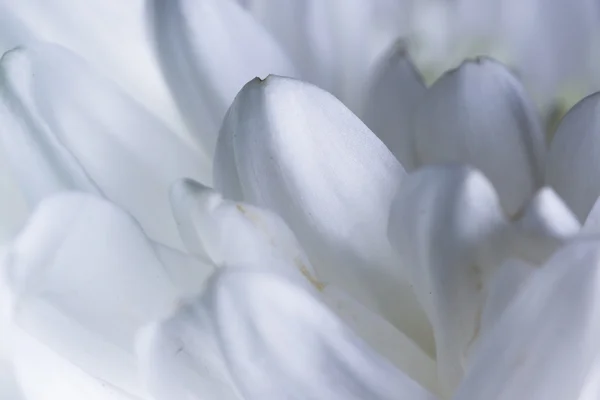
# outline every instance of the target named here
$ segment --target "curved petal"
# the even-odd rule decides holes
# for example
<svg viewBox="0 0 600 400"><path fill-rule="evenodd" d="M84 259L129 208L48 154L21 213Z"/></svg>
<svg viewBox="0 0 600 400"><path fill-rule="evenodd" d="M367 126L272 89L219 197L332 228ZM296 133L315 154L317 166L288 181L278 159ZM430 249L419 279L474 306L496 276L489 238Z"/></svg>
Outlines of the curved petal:
<svg viewBox="0 0 600 400"><path fill-rule="evenodd" d="M419 102L425 93L426 88L418 72L411 61L402 42L398 42L382 57L374 68L366 95L363 120L368 127L382 140L405 168L410 171L416 167L414 153L413 126L412 119Z"/></svg>
<svg viewBox="0 0 600 400"><path fill-rule="evenodd" d="M382 358L373 352L336 317L306 290L283 277L273 274L252 272L246 269L235 271L225 269L210 284L207 291L202 297L178 310L171 318L159 325L141 347L142 358L151 360L150 368L164 371L149 376L158 377L158 382L148 382L155 387L184 387L179 393L187 393L200 398L226 389L227 399L301 398L306 399L395 399L399 397L417 400L434 400L433 396ZM172 362L179 356L176 371L183 369L185 374L170 374L161 367L163 359ZM165 391L163 396L155 390L159 400L170 398L178 393ZM175 357L164 350L175 349L174 343L178 345Z"/></svg>
<svg viewBox="0 0 600 400"><path fill-rule="evenodd" d="M383 318L360 304L335 285L320 281L314 269L294 235L278 216L268 211L242 203L225 200L217 193L192 181L186 180L174 185L172 195L174 209L190 227L186 231L193 232L198 241L194 246L201 249L218 265L231 265L254 269L258 268L292 278L301 285L313 290L320 299L353 330L377 351L418 382L433 391L437 391L435 364L417 345Z"/></svg>
<svg viewBox="0 0 600 400"><path fill-rule="evenodd" d="M225 196L272 210L282 217L296 235L316 269L324 280L338 284L365 305L391 320L413 339L428 348L427 340L431 337L427 321L418 305L403 271L396 266L386 235L387 220L392 198L404 174L402 167L384 145L362 122L331 95L307 83L280 77L270 77L263 81L256 79L246 85L229 110L221 130L214 167L215 185Z"/></svg>
<svg viewBox="0 0 600 400"><path fill-rule="evenodd" d="M485 337L473 359L473 363L468 374L455 395L455 400L504 399L525 399L538 400L591 399L598 398L600 391L597 382L600 367L598 353L600 342L600 305L598 295L600 256L600 243L595 239L574 242L559 251L543 268L535 270L489 335Z"/></svg>
<svg viewBox="0 0 600 400"><path fill-rule="evenodd" d="M83 381L79 398L84 398L88 385L108 387L132 396L142 395L138 382L133 351L133 337L139 326L167 313L187 287L179 288L172 283L169 277L170 271L135 221L129 216L110 204L92 196L80 194L57 195L41 203L22 232L9 250L2 266L12 297L12 317L17 343L13 350L21 380L27 381L29 390L52 390L53 385L69 386L70 377ZM57 368L45 379L38 381L45 368L53 365ZM34 368L36 357L47 363ZM196 275L189 273L190 279Z"/></svg>
<svg viewBox="0 0 600 400"><path fill-rule="evenodd" d="M492 273L485 288L486 292L486 298L481 317L481 327L479 337L479 344L481 339L494 329L496 322L500 320L505 311L526 285L526 283L535 269L535 267L521 260L515 259L508 259ZM471 352L476 353L476 349Z"/></svg>
<svg viewBox="0 0 600 400"><path fill-rule="evenodd" d="M0 143L17 178L30 203L34 205L47 195L62 190L79 190L103 195L121 206L136 217L152 237L171 246L180 246L180 240L169 208L168 189L172 181L187 176L210 181L210 170L198 153L184 144L159 121L111 82L98 75L84 62L66 50L53 45L39 44L29 49L21 49L6 53L0 65L0 78L4 82L0 88L0 124L4 127L0 134Z"/></svg>
<svg viewBox="0 0 600 400"><path fill-rule="evenodd" d="M408 2L392 0L309 0L305 1L283 0L249 0L245 6L256 19L265 26L297 66L302 78L330 92L345 103L349 108L356 112L363 106L364 87L373 63L396 38L405 34L408 20Z"/></svg>
<svg viewBox="0 0 600 400"><path fill-rule="evenodd" d="M218 266L235 265L259 265L263 264L276 265L289 261L316 286L321 285L316 274L294 235L280 217L273 213L247 204L226 200L218 193L192 180L183 180L174 184L171 193L172 206L179 222L182 236L189 250L196 254L207 256Z"/></svg>
<svg viewBox="0 0 600 400"><path fill-rule="evenodd" d="M464 62L459 68L444 75L427 91L419 109L415 124L415 135L417 161L420 165L433 163L454 162L471 164L482 171L494 185L499 194L501 203L506 212L511 215L516 214L542 183L542 171L545 154L544 136L537 113L518 80L501 64L487 59Z"/></svg>
<svg viewBox="0 0 600 400"><path fill-rule="evenodd" d="M569 209L555 191L545 186L536 195L527 206L522 215L514 224L514 229L513 251L525 260L538 265L543 265L557 249L580 232L581 225L574 214Z"/></svg>
<svg viewBox="0 0 600 400"><path fill-rule="evenodd" d="M600 110L600 92L587 97L575 105L562 119L551 143L547 161L546 174L547 183L553 187L566 203L581 222L585 220L600 194L600 181L594 178L600 175L600 164L597 159L600 152L600 138L598 134Z"/></svg>
<svg viewBox="0 0 600 400"><path fill-rule="evenodd" d="M600 233L600 196L594 204L583 225L581 232L583 234L596 234Z"/></svg>
<svg viewBox="0 0 600 400"><path fill-rule="evenodd" d="M219 127L229 105L245 83L256 76L264 77L272 73L295 76L296 72L287 57L264 29L249 14L233 1L209 0L152 0L150 4L150 24L155 38L159 60L172 92L191 129L211 156L214 151Z"/></svg>
<svg viewBox="0 0 600 400"><path fill-rule="evenodd" d="M117 0L91 0L84 3L73 3L68 0L0 0L0 55L18 46L29 46L38 40L42 40L58 44L72 51L88 61L103 74L119 84L123 89L173 130L186 139L190 139L152 51L152 44L147 35L145 24L145 1L135 0L124 2Z"/></svg>
<svg viewBox="0 0 600 400"><path fill-rule="evenodd" d="M505 235L507 223L501 209L497 195L489 181L480 172L464 167L430 167L416 171L405 178L392 207L389 228L390 241L395 245L401 263L410 269L412 281L420 301L427 313L434 329L436 344L436 357L441 385L446 394L451 394L462 378L470 346L477 338L479 332L481 311L484 300L484 287L488 276L501 259L506 243Z"/></svg>

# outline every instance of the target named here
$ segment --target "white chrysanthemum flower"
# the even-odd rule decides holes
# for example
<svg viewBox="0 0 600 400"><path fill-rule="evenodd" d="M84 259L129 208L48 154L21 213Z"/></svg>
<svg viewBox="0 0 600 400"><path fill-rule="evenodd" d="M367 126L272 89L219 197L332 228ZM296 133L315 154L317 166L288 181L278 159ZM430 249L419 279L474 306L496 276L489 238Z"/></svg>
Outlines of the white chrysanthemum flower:
<svg viewBox="0 0 600 400"><path fill-rule="evenodd" d="M600 397L599 357L600 319L596 275L600 258L600 195L597 122L600 94L587 96L566 115L554 133L548 136L536 104L548 104L559 88L583 82L591 87L597 11L592 1L497 1L452 3L385 0L206 0L92 1L79 5L63 0L0 0L0 148L3 152L0 209L0 373L0 395L10 400L334 399L585 400ZM482 43L507 53L523 82L499 62L483 57L457 62ZM420 72L434 76L453 66L428 87Z"/></svg>

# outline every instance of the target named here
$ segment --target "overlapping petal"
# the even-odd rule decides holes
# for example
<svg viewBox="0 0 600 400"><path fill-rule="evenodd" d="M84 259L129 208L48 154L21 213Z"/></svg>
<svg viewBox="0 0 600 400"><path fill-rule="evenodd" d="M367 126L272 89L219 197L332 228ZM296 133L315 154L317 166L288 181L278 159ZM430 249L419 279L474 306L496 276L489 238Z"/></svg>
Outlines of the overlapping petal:
<svg viewBox="0 0 600 400"><path fill-rule="evenodd" d="M425 93L426 88L419 73L412 63L406 51L404 43L398 42L393 45L374 67L365 98L365 104L362 118L365 123L386 145L397 158L405 169L410 170L416 168L415 157L415 145L413 135L413 124L414 114L418 105Z"/></svg>
<svg viewBox="0 0 600 400"><path fill-rule="evenodd" d="M127 93L147 108L159 119L175 132L189 139L189 135L171 97L153 53L152 42L146 31L145 20L145 1L135 0L124 2L117 0L91 0L84 3L73 3L68 0L0 0L0 57L4 52L19 46L29 46L39 40L51 42L62 46L76 53L90 63L102 73L119 84Z"/></svg>
<svg viewBox="0 0 600 400"><path fill-rule="evenodd" d="M167 313L174 305L180 295L190 292L190 282L180 288L172 277L173 263L167 264L133 219L109 203L89 195L65 194L43 201L3 259L2 270L10 296L10 314L13 330L11 349L19 380L29 399L44 399L55 395L61 398L137 398L143 394L138 382L133 343L134 335L139 326ZM199 276L195 270L182 271L181 268L200 269L211 268L197 262L189 261L180 265L179 274L186 274L189 282ZM205 283L197 280L195 293Z"/></svg>
<svg viewBox="0 0 600 400"><path fill-rule="evenodd" d="M583 99L570 110L563 118L558 127L550 146L546 168L546 180L562 198L581 222L585 221L600 193L600 183L596 178L600 172L600 164L598 154L600 154L600 142L598 118L600 110L600 93L596 93Z"/></svg>
<svg viewBox="0 0 600 400"><path fill-rule="evenodd" d="M484 289L489 276L503 258L509 244L507 234L508 224L501 209L497 195L489 181L478 171L465 167L440 166L424 168L410 174L404 180L392 207L389 229L390 240L396 248L400 263L410 270L412 283L423 306L433 326L436 343L436 359L442 388L447 395L451 394L461 380L468 363L470 346L477 340L480 327L480 319L485 297Z"/></svg>
<svg viewBox="0 0 600 400"><path fill-rule="evenodd" d="M502 64L486 59L464 62L459 68L445 74L427 91L419 109L415 124L416 161L421 165L433 163L453 162L470 164L482 171L494 185L500 197L501 204L508 214L514 215L542 184L545 153L545 140L537 112L517 79Z"/></svg>
<svg viewBox="0 0 600 400"><path fill-rule="evenodd" d="M416 344L382 317L362 305L334 284L322 281L310 262L293 233L279 217L271 212L243 203L223 199L221 195L212 190L187 179L174 185L172 196L175 212L189 227L182 230L182 234L193 234L193 246L219 266L235 266L252 270L258 269L293 279L295 283L315 292L315 296L325 303L339 317L377 352L387 358L409 376L433 391L437 391L435 364Z"/></svg>
<svg viewBox="0 0 600 400"><path fill-rule="evenodd" d="M214 152L218 130L228 106L245 83L256 76L263 77L273 73L291 76L296 76L295 69L285 54L265 29L234 1L208 0L154 0L149 3L149 20L156 43L159 61L172 92L190 128L211 157Z"/></svg>
<svg viewBox="0 0 600 400"><path fill-rule="evenodd" d="M46 196L59 190L79 190L103 195L121 206L136 217L153 238L172 246L180 248L180 242L170 210L168 199L168 188L172 181L187 176L210 181L210 168L200 154L182 142L155 117L112 82L99 75L81 59L63 48L39 43L31 48L14 50L4 56L0 65L0 126L0 144L13 172L31 205L35 205Z"/></svg>
<svg viewBox="0 0 600 400"><path fill-rule="evenodd" d="M159 400L166 399L178 394L200 398L219 395L226 399L302 398L307 399L394 399L399 397L417 400L434 400L433 396L370 349L308 291L279 275L242 269L222 271L210 284L206 293L201 297L179 309L172 317L152 328L140 343L142 359L148 360L147 382Z"/></svg>
<svg viewBox="0 0 600 400"><path fill-rule="evenodd" d="M468 374L455 396L455 400L502 399L560 400L567 399L584 400L598 398L600 391L597 383L600 369L598 353L600 333L600 325L598 295L600 255L600 247L597 238L575 242L561 249L543 268L535 270L489 334L485 336L475 356Z"/></svg>
<svg viewBox="0 0 600 400"><path fill-rule="evenodd" d="M394 256L386 236L388 214L393 196L404 174L403 168L380 140L353 114L331 95L307 83L280 77L269 77L265 81L253 80L244 87L229 110L220 133L214 169L215 186L227 197L270 209L280 215L294 232L316 269L324 280L338 284L371 309L382 313L412 338L427 347L429 327L417 303L404 271L394 263Z"/></svg>

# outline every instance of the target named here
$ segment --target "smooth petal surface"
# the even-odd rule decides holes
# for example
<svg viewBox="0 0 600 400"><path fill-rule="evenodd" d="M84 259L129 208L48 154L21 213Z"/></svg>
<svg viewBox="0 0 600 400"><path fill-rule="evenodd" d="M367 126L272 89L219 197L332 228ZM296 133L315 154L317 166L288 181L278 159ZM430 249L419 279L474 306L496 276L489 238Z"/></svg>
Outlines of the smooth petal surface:
<svg viewBox="0 0 600 400"><path fill-rule="evenodd" d="M547 183L553 187L566 203L581 222L585 220L600 194L600 182L597 178L600 174L600 136L598 132L600 128L600 92L587 97L575 105L563 118L555 134L549 150L546 172Z"/></svg>
<svg viewBox="0 0 600 400"><path fill-rule="evenodd" d="M301 1L291 0L250 0L243 6L262 24L278 43L294 64L302 78L327 90L332 90L335 83L335 69L337 60L334 33L334 22L331 13L330 1L310 0Z"/></svg>
<svg viewBox="0 0 600 400"><path fill-rule="evenodd" d="M486 292L486 297L481 318L481 327L479 336L480 340L493 330L496 322L500 320L505 311L525 286L535 267L519 259L508 259L492 273L485 288Z"/></svg>
<svg viewBox="0 0 600 400"><path fill-rule="evenodd" d="M172 317L155 328L149 339L143 340L141 346L141 356L151 360L150 367L163 370L153 375L160 378L158 382L148 382L153 386L169 385L186 388L177 393L186 393L191 398L200 398L223 391L226 399L300 398L305 399L386 399L407 398L414 400L435 399L417 384L371 350L309 292L285 278L274 274L254 272L245 269L236 271L226 270L211 282L206 293L194 302L181 308ZM178 342L179 363L176 370L184 370L186 374L173 374L161 368L166 348ZM159 400L170 398L153 391ZM205 385L207 376L213 379ZM232 381L236 389L229 387Z"/></svg>
<svg viewBox="0 0 600 400"><path fill-rule="evenodd" d="M407 176L404 180L392 207L389 228L390 240L396 248L400 262L411 271L411 279L420 301L427 313L434 329L436 344L436 358L442 390L448 395L452 393L462 378L469 356L469 347L478 337L481 313L485 298L484 287L487 278L501 258L506 245L505 230L507 223L502 212L497 195L489 181L478 171L465 167L445 167L441 166L421 169Z"/></svg>
<svg viewBox="0 0 600 400"><path fill-rule="evenodd" d="M415 145L413 138L413 118L419 102L425 93L426 88L418 72L411 61L402 42L398 42L382 57L374 68L367 91L363 116L363 121L385 144L407 170L413 170L416 166L414 158Z"/></svg>
<svg viewBox="0 0 600 400"><path fill-rule="evenodd" d="M194 248L199 248L219 266L235 265L253 269L258 268L295 279L298 284L316 290L316 296L320 299L351 328L380 354L388 359L413 379L433 391L437 390L435 363L417 345L383 318L359 303L333 284L321 281L294 235L281 218L271 212L247 204L224 200L220 194L193 181L185 180L173 185L172 198L175 213L191 227L181 232L193 232L195 241Z"/></svg>
<svg viewBox="0 0 600 400"><path fill-rule="evenodd" d="M175 247L182 247L170 210L168 199L168 188L173 181L186 176L209 181L210 171L200 155L182 142L159 121L111 82L95 73L87 64L66 50L52 45L39 44L30 49L21 49L6 53L0 65L0 124L3 128L0 134L0 143L11 167L30 204L35 205L47 195L63 190L79 190L103 195L133 214L153 238Z"/></svg>
<svg viewBox="0 0 600 400"><path fill-rule="evenodd" d="M445 74L427 91L419 109L415 124L415 136L418 165L449 162L468 163L479 169L490 179L499 194L501 203L506 212L511 215L516 214L542 183L542 171L545 154L544 136L537 113L518 80L501 64L485 58L465 62L457 69Z"/></svg>
<svg viewBox="0 0 600 400"><path fill-rule="evenodd" d="M12 351L17 364L19 380L27 383L27 390L34 390L37 394L50 393L56 385L79 394L79 398L86 398L87 391L108 390L134 396L141 395L133 353L133 337L139 326L165 314L173 307L179 295L186 292L188 286L179 288L170 279L170 266L165 266L153 246L133 219L109 203L88 195L78 194L68 194L57 196L42 202L7 254L2 265L11 296L11 313L17 341ZM81 381L81 389L78 383L69 388L70 379ZM50 368L57 375L48 375L44 368ZM190 272L188 280L196 275ZM181 268L191 264L185 262Z"/></svg>
<svg viewBox="0 0 600 400"><path fill-rule="evenodd" d="M173 185L171 192L171 200L174 212L181 228L182 238L192 253L206 256L218 266L233 265L244 265L253 266L265 264L274 265L289 261L316 286L322 285L316 278L316 274L293 233L277 214L247 204L226 200L218 193L192 180L182 180Z"/></svg>
<svg viewBox="0 0 600 400"><path fill-rule="evenodd" d="M144 16L146 4L145 0L132 0L125 2L118 0L92 0L75 4L68 0L0 0L0 57L4 52L19 46L28 46L40 40L56 43L69 49L88 61L103 74L116 82L128 93L176 132L189 140L188 134L162 75L153 53L151 41L147 35Z"/></svg>
<svg viewBox="0 0 600 400"><path fill-rule="evenodd" d="M531 200L524 211L522 216L514 223L513 251L523 259L538 265L543 265L557 249L580 232L581 225L574 214L569 209L555 191L548 187L543 187Z"/></svg>
<svg viewBox="0 0 600 400"><path fill-rule="evenodd" d="M596 234L600 233L600 197L598 198L592 208L585 221L581 230L581 233L586 234Z"/></svg>
<svg viewBox="0 0 600 400"><path fill-rule="evenodd" d="M254 80L246 85L229 110L220 133L214 169L215 186L227 197L273 210L282 217L296 235L323 280L338 284L351 295L373 310L381 313L426 348L431 349L428 323L418 305L404 272L396 264L386 234L388 215L392 198L404 174L403 168L384 145L362 122L331 95L309 84L281 77L269 77L264 81Z"/></svg>
<svg viewBox="0 0 600 400"><path fill-rule="evenodd" d="M25 222L28 215L29 209L23 194L20 189L9 168L7 159L4 155L4 152L0 148L0 247L14 237Z"/></svg>
<svg viewBox="0 0 600 400"><path fill-rule="evenodd" d="M234 1L208 0L151 0L149 18L155 38L159 60L172 92L190 127L209 155L213 154L221 121L235 96L245 83L256 76L263 77L273 73L295 77L296 73L290 61L262 26Z"/></svg>
<svg viewBox="0 0 600 400"><path fill-rule="evenodd" d="M455 400L504 399L559 400L569 399L588 400L598 398L600 391L597 383L599 368L600 327L598 289L599 284L600 247L597 239L574 242L559 251L543 268L535 270L489 335L484 340L474 358L469 372L455 396Z"/></svg>

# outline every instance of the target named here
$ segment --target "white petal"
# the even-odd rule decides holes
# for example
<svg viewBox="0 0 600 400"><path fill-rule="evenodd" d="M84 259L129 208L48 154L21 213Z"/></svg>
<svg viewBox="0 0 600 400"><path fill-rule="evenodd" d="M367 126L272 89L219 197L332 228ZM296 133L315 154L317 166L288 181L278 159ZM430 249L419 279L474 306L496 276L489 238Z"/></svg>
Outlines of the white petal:
<svg viewBox="0 0 600 400"><path fill-rule="evenodd" d="M23 194L9 169L7 157L5 157L3 149L0 147L0 247L15 236L26 220L29 210Z"/></svg>
<svg viewBox="0 0 600 400"><path fill-rule="evenodd" d="M427 348L429 326L412 293L405 275L397 266L386 236L387 219L392 198L404 174L402 167L388 150L362 122L331 95L309 84L281 77L269 77L264 81L254 80L246 85L229 110L220 134L214 169L216 187L227 197L248 202L274 211L283 218L296 235L323 280L335 283L373 310L382 313L411 337Z"/></svg>
<svg viewBox="0 0 600 400"><path fill-rule="evenodd" d="M148 38L145 22L145 1L135 0L124 2L117 0L90 0L85 3L73 3L68 0L1 0L0 5L0 55L14 47L33 44L36 40L48 41L63 46L84 58L105 75L116 82L128 93L176 132L189 139L188 135L152 51L152 42Z"/></svg>
<svg viewBox="0 0 600 400"><path fill-rule="evenodd" d="M597 382L599 364L598 351L600 344L600 305L598 297L600 254L600 243L597 239L575 242L562 249L542 268L535 271L488 336L484 340L473 360L473 365L454 398L458 400L501 399L560 400L568 399L587 400L598 398L600 394Z"/></svg>
<svg viewBox="0 0 600 400"><path fill-rule="evenodd" d="M516 213L542 183L542 171L545 153L544 137L538 115L518 80L502 64L486 59L464 62L459 68L444 75L427 91L419 109L415 124L417 163L422 164L451 162L468 163L481 170L495 186L499 194L501 203L506 212L512 215Z"/></svg>
<svg viewBox="0 0 600 400"><path fill-rule="evenodd" d="M520 260L514 259L508 259L492 273L488 281L485 289L487 294L481 318L481 327L479 337L483 337L488 333L493 330L496 322L500 319L504 312L520 292L531 275L534 270L534 266Z"/></svg>
<svg viewBox="0 0 600 400"><path fill-rule="evenodd" d="M600 233L600 196L594 204L583 225L581 229L581 234L595 234Z"/></svg>
<svg viewBox="0 0 600 400"><path fill-rule="evenodd" d="M597 178L600 174L600 137L597 133L600 126L598 120L600 113L600 92L587 97L574 106L562 119L551 143L547 162L546 175L547 183L553 187L566 203L581 222L585 220L596 200L600 195L600 182Z"/></svg>
<svg viewBox="0 0 600 400"><path fill-rule="evenodd" d="M442 388L446 394L451 394L462 378L470 346L477 337L484 298L483 288L488 275L501 259L506 244L505 229L507 225L494 188L480 172L464 167L430 167L416 171L405 178L393 205L389 228L390 240L398 251L400 262L410 270L413 284L421 303L426 311L433 326L436 342L436 357Z"/></svg>
<svg viewBox="0 0 600 400"><path fill-rule="evenodd" d="M0 65L0 71L4 84L0 90L0 123L4 128L0 135L0 143L4 148L11 167L31 204L35 204L47 195L60 190L72 189L101 194L123 207L138 219L151 236L164 243L174 246L181 246L168 203L168 188L172 181L187 176L209 181L210 170L196 151L187 147L159 121L111 82L98 75L73 54L56 46L40 44L32 48L12 51L4 56Z"/></svg>
<svg viewBox="0 0 600 400"><path fill-rule="evenodd" d="M428 388L436 391L436 379L435 364L418 346L383 318L364 307L334 285L320 281L319 278L294 235L287 226L277 215L250 205L224 200L219 194L192 181L186 180L174 185L172 198L176 212L181 204L180 216L182 220L186 220L199 242L195 246L202 249L214 262L220 265L234 265L254 269L261 269L289 277L302 285L316 290L316 295L320 298L358 334L381 354L414 379Z"/></svg>
<svg viewBox="0 0 600 400"><path fill-rule="evenodd" d="M316 285L320 285L316 279L316 274L294 235L280 217L273 213L247 204L226 200L217 192L191 180L183 180L174 184L171 193L171 199L174 211L180 224L182 236L190 251L201 256L206 256L217 265L241 265L254 266L267 264L269 267L289 263L293 265Z"/></svg>
<svg viewBox="0 0 600 400"><path fill-rule="evenodd" d="M334 39L334 28L329 1L313 0L300 1L292 0L252 0L245 6L248 10L272 35L297 68L302 78L327 90L332 90L336 78L334 73L335 63L341 61L336 59L336 49Z"/></svg>
<svg viewBox="0 0 600 400"><path fill-rule="evenodd" d="M527 206L523 214L514 224L515 229L513 241L513 252L525 260L538 265L545 263L552 254L562 245L578 233L582 227L577 219L553 189L544 186L536 195Z"/></svg>
<svg viewBox="0 0 600 400"><path fill-rule="evenodd" d="M142 354L152 359L161 353L161 348L179 343L179 353L183 353L177 370L184 369L187 375L169 374L154 374L167 385L186 388L181 392L198 398L215 393L216 381L221 383L219 389L233 381L241 396L246 399L285 398L320 399L386 399L407 398L415 400L435 399L417 384L371 350L308 292L285 278L271 274L246 271L225 271L212 281L206 294L195 302L184 307L159 327L159 334L142 346ZM226 398L236 398L236 389L230 389ZM153 368L162 369L157 356ZM215 378L205 386L209 373ZM170 394L157 400L172 398ZM208 336L208 340L197 340Z"/></svg>
<svg viewBox="0 0 600 400"><path fill-rule="evenodd" d="M378 61L370 81L366 96L363 119L365 123L387 146L407 171L416 168L414 157L413 125L412 120L418 104L427 89L407 54L403 42L398 42Z"/></svg>
<svg viewBox="0 0 600 400"><path fill-rule="evenodd" d="M57 196L42 202L8 253L2 266L6 271L13 304L12 313L14 323L21 332L14 335L18 338L27 334L41 346L50 348L55 355L43 355L47 351L40 348L40 357L78 370L108 384L134 395L139 393L133 350L133 336L138 327L168 312L182 291L169 280L169 275L152 245L132 218L108 203L88 195L68 194ZM24 367L19 369L21 379L38 379L26 374L44 372ZM15 349L15 357L35 358L35 354L20 353L30 348L27 344ZM56 384L68 385L69 375L59 375L63 377ZM53 379L43 383L52 385Z"/></svg>
<svg viewBox="0 0 600 400"><path fill-rule="evenodd" d="M150 21L157 45L158 56L164 73L178 104L190 126L209 153L213 155L219 127L229 105L245 83L256 76L264 77L273 73L291 76L296 74L293 66L272 38L249 14L233 1L211 0L152 0L150 4Z"/></svg>

